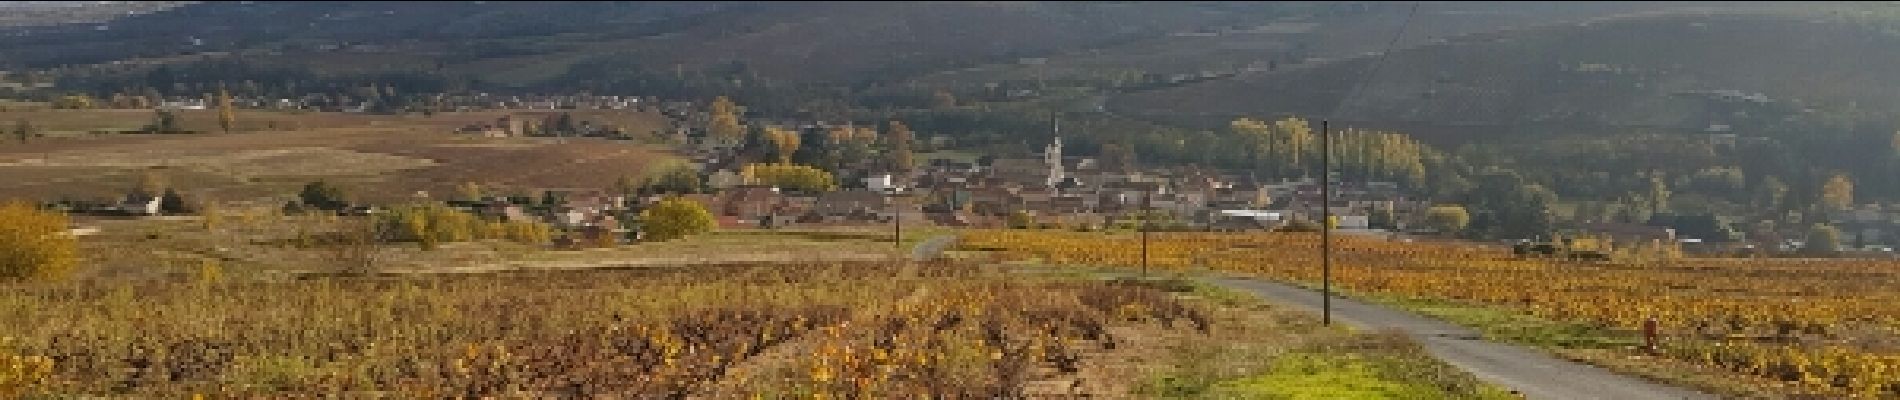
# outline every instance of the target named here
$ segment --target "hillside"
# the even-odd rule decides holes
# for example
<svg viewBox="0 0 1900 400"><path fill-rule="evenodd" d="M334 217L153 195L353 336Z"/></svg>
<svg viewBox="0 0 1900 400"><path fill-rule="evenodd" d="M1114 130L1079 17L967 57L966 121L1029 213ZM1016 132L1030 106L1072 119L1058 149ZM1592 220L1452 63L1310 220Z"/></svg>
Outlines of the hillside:
<svg viewBox="0 0 1900 400"><path fill-rule="evenodd" d="M1543 28L1512 34L1483 34L1396 51L1353 103L1343 107L1338 119L1376 127L1428 133L1466 135L1548 133L1586 133L1620 126L1701 132L1712 125L1729 125L1736 133L1762 134L1765 127L1804 113L1855 113L1869 120L1885 118L1900 104L1900 96L1876 83L1900 79L1892 65L1900 61L1900 36L1865 25L1800 15L1677 15L1636 18ZM1243 74L1236 78L1122 96L1109 103L1114 111L1177 123L1210 126L1241 115L1328 115L1374 59L1361 57L1308 69ZM1455 138L1439 138L1448 143L1464 142Z"/></svg>
<svg viewBox="0 0 1900 400"><path fill-rule="evenodd" d="M500 83L525 84L557 74L576 61L611 55L631 56L650 69L670 72L676 65L691 70L742 64L766 79L844 81L873 76L920 74L955 65L1037 55L1061 49L1084 48L1256 18L1273 13L1277 6L1230 4L1070 3L776 3L668 2L615 3L423 2L373 3L286 2L220 3L199 4L113 21L107 31L81 25L42 28L0 39L0 57L33 68L210 52L236 52L294 59L320 53L361 55L392 54L416 57L399 65L409 68L434 66Z"/></svg>
<svg viewBox="0 0 1900 400"><path fill-rule="evenodd" d="M1382 49L1402 24L1409 32L1396 43L1400 47L1419 46L1442 38L1624 15L1710 8L1709 3L1663 2L1570 2L1548 3L1503 2L1423 2L1415 13L1407 3L1390 2L1354 5L1290 7L1285 14L1270 20L1254 20L1241 24L1191 31L1182 31L1108 48L1062 53L1033 64L1012 62L975 67L932 75L927 83L950 85L1042 78L1056 85L1093 80L1132 80L1149 73L1163 79L1174 74L1231 73L1250 69L1295 68L1311 59L1313 63L1357 56Z"/></svg>
<svg viewBox="0 0 1900 400"><path fill-rule="evenodd" d="M0 1L0 23L0 28L13 27L39 26L76 23L100 23L128 16L157 12L191 3L184 1L105 1L83 2L59 1Z"/></svg>

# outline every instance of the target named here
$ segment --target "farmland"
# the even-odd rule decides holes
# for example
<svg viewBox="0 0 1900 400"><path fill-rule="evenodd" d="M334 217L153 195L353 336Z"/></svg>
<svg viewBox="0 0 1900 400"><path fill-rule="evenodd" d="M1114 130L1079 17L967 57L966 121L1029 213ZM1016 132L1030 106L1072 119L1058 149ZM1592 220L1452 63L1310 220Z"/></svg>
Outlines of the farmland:
<svg viewBox="0 0 1900 400"><path fill-rule="evenodd" d="M77 274L86 279L187 280L210 269L229 280L276 281L295 277L330 274L345 268L337 257L338 248L314 242L347 226L353 218L322 216L287 216L270 207L231 208L220 210L214 216L191 219L136 219L94 218L75 221L98 232L79 241L83 263ZM560 250L495 240L448 243L428 252L413 243L388 243L376 247L377 271L385 273L422 274L589 269L645 269L707 264L868 261L892 260L898 254L890 240L890 231L876 227L868 229L822 228L764 230L752 229L727 229L674 241L643 243L639 245ZM931 232L924 228L906 230L907 247Z"/></svg>
<svg viewBox="0 0 1900 400"><path fill-rule="evenodd" d="M1477 325L1496 337L1545 345L1562 354L1740 396L1808 394L1835 397L1854 395L1878 397L1900 395L1900 316L1891 286L1900 279L1900 269L1888 261L1693 259L1663 262L1595 264L1512 258L1505 250L1447 243L1405 243L1359 237L1335 239L1334 287L1406 306L1457 322ZM1151 262L1161 271L1213 271L1304 283L1319 281L1317 237L1311 234L1224 234L1168 233L1152 237ZM1047 264L1100 265L1140 265L1140 240L1135 236L1051 231L991 231L965 235L964 250L1000 251L1007 258ZM1644 319L1657 319L1661 336L1660 360L1632 364Z"/></svg>
<svg viewBox="0 0 1900 400"><path fill-rule="evenodd" d="M502 114L489 112L448 113L431 116L378 116L336 113L239 112L233 133L163 135L104 133L135 130L152 119L151 110L24 110L0 112L0 121L29 120L46 136L29 142L0 145L0 171L13 178L0 183L0 196L44 200L65 196L83 198L119 196L148 169L157 166L174 187L187 194L225 201L247 201L289 195L300 185L319 178L342 184L369 202L411 198L418 190L446 196L457 183L476 182L498 191L532 191L542 188L603 188L622 175L638 176L648 163L673 158L666 151L650 145L603 139L477 138L449 132L468 123L493 120ZM653 132L666 126L663 117L648 112L573 111L574 118L612 123L633 132ZM217 132L215 111L180 111L179 125L188 130ZM537 117L552 112L520 112Z"/></svg>
<svg viewBox="0 0 1900 400"><path fill-rule="evenodd" d="M1349 381L1365 395L1412 398L1501 398L1499 392L1430 360L1401 340L1320 328L1311 317L1177 286L1000 275L964 263L873 263L749 264L620 271L545 272L372 279L329 279L275 283L224 281L204 276L186 283L124 280L13 284L0 300L0 362L8 363L6 395L55 395L269 397L326 393L353 396L602 396L663 395L678 398L1048 397L1052 396L1259 395L1311 389L1246 378L1277 372Z"/></svg>

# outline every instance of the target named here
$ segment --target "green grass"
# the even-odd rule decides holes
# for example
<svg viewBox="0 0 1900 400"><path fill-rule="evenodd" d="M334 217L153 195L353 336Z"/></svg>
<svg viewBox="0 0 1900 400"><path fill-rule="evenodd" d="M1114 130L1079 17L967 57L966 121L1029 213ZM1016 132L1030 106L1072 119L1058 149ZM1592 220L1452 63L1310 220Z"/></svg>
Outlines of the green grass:
<svg viewBox="0 0 1900 400"><path fill-rule="evenodd" d="M1774 397L1778 395L1721 373L1699 369L1694 365L1649 358L1632 358L1628 355L1643 344L1638 332L1612 330L1593 325L1547 319L1529 315L1507 307L1471 304L1441 299L1408 297L1337 290L1342 296L1407 310L1479 331L1486 340L1530 346L1547 351L1559 357L1601 366L1616 372L1687 386L1731 397L1754 398ZM1298 282L1292 284L1316 290L1317 285Z"/></svg>
<svg viewBox="0 0 1900 400"><path fill-rule="evenodd" d="M1274 354L1258 351L1203 348L1182 352L1178 364L1183 367L1153 377L1141 385L1141 393L1155 398L1188 399L1508 399L1517 398L1505 390L1480 382L1470 375L1432 359L1414 343L1395 333L1349 335L1324 341L1291 351ZM1237 363L1234 358L1254 358L1265 362Z"/></svg>
<svg viewBox="0 0 1900 400"><path fill-rule="evenodd" d="M1619 332L1591 325L1545 319L1502 307L1470 304L1434 298L1416 298L1383 294L1373 294L1338 289L1334 291L1351 298L1407 310L1480 331L1487 340L1500 341L1550 348L1575 349L1621 349L1641 346L1640 338L1633 332ZM1316 290L1317 285L1299 283L1296 285Z"/></svg>

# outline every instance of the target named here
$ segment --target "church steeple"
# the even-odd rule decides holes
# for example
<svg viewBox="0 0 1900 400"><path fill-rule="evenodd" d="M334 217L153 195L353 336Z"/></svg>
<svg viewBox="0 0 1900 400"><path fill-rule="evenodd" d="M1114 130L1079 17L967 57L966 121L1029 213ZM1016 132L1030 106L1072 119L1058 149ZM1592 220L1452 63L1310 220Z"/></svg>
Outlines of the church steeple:
<svg viewBox="0 0 1900 400"><path fill-rule="evenodd" d="M1062 154L1061 155L1062 146L1059 124L1059 119L1052 114L1051 119L1052 134L1053 140L1051 144L1046 147L1044 151L1045 161L1053 165L1060 165Z"/></svg>
<svg viewBox="0 0 1900 400"><path fill-rule="evenodd" d="M1051 187L1055 187L1066 178L1062 156L1062 145L1059 128L1059 121L1053 113L1051 117L1051 122L1053 141L1045 149L1043 153L1045 164L1049 169L1047 185Z"/></svg>

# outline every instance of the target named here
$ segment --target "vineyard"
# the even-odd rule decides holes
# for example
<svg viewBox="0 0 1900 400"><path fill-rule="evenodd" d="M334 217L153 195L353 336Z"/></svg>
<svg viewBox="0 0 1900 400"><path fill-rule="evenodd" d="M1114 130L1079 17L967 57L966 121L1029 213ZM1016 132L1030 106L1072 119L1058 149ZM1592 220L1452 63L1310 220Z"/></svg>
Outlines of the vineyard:
<svg viewBox="0 0 1900 400"><path fill-rule="evenodd" d="M1782 391L1830 397L1900 397L1900 294L1900 265L1890 261L1689 259L1666 263L1582 263L1513 258L1507 250L1446 243L1403 243L1364 237L1334 238L1333 284L1350 292L1481 305L1550 320L1570 322L1637 338L1646 318L1657 320L1661 339L1660 354L1676 361L1721 369L1756 381L1773 382ZM1221 234L1163 233L1150 237L1150 263L1156 269L1183 271L1203 269L1299 282L1319 282L1318 234L1300 233ZM1123 266L1142 264L1139 236L1055 231L976 231L964 235L963 250L997 251L1007 258L1051 264Z"/></svg>
<svg viewBox="0 0 1900 400"><path fill-rule="evenodd" d="M906 266L878 263L811 265L704 266L691 268L390 279L318 280L290 283L99 282L79 284L22 284L0 298L0 371L0 398L40 394L152 397L275 397L293 394L418 397L738 397L745 393L803 398L930 397L940 398L1021 397L1041 383L1074 375L1096 354L1113 351L1128 341L1115 330L1130 326L1203 337L1212 324L1205 310L1152 287L1077 281L1014 281L977 276L972 268L943 264ZM1072 393L1100 388L1097 383L1061 386Z"/></svg>

